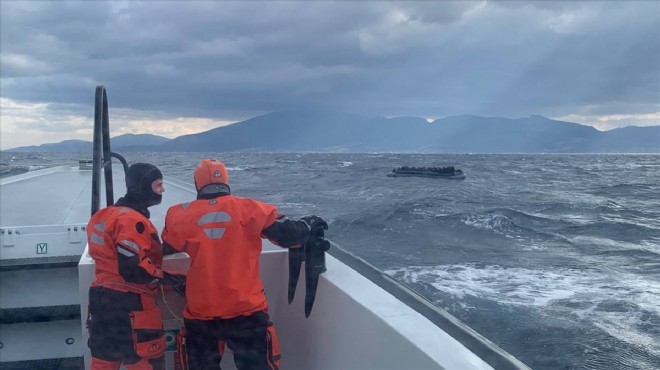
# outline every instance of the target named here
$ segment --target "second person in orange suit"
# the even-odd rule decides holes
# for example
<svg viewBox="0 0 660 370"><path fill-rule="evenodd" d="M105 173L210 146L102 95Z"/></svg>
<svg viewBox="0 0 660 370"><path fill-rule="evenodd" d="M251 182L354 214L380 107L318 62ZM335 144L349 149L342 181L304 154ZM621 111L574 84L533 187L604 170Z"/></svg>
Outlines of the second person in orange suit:
<svg viewBox="0 0 660 370"><path fill-rule="evenodd" d="M162 271L162 250L157 230L149 220L150 213L148 208L160 203L164 190L161 172L155 166L145 163L136 163L129 168L126 177L127 194L113 205L99 211L92 216L87 227L89 255L95 260L95 279L89 288L89 308L88 325L90 337L89 342L92 358L88 368L95 370L118 370L122 364L129 370L164 370L164 358L165 340L161 313L156 304L156 287L160 284L183 287L183 277Z"/></svg>
<svg viewBox="0 0 660 370"><path fill-rule="evenodd" d="M295 248L305 244L310 234L310 228L314 222L323 221L319 217L309 216L297 221L291 220L278 213L276 206L251 199L231 195L227 169L220 160L203 159L193 173L198 198L190 202L173 206L168 211L162 235L165 253L187 252L191 259L191 266L187 274L186 305L184 312L189 368L197 370L218 369L225 343L233 351L236 367L240 370L254 370L279 369L281 356L276 332L268 314L268 305L259 271L259 258L262 248L262 238L267 238L281 247Z"/></svg>

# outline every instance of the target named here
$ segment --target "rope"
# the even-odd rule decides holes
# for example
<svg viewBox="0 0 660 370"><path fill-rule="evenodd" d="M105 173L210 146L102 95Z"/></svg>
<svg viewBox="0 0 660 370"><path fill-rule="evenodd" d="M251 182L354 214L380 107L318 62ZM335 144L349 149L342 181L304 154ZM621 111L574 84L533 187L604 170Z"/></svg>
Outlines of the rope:
<svg viewBox="0 0 660 370"><path fill-rule="evenodd" d="M160 285L161 295L162 295L162 299L170 314L173 318L177 320L183 325L184 323L183 319L176 314L171 308L166 298L163 285Z"/></svg>

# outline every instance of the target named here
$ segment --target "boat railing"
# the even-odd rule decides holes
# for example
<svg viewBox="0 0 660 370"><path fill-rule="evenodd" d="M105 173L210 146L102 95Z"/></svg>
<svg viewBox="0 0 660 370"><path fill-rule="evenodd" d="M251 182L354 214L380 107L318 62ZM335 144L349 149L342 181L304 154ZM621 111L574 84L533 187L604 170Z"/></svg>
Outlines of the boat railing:
<svg viewBox="0 0 660 370"><path fill-rule="evenodd" d="M336 243L331 241L332 246L327 253L351 268L425 317L495 369L530 370L530 368L512 355L471 328L446 311L435 305L427 299L363 259L348 251Z"/></svg>
<svg viewBox="0 0 660 370"><path fill-rule="evenodd" d="M106 205L111 207L114 203L111 157L115 157L122 163L125 173L128 169L128 165L124 157L111 151L109 131L109 118L107 93L103 85L96 86L95 99L95 112L93 142L92 177L92 194L91 215L95 214L100 208L100 185L101 167L104 171L106 195Z"/></svg>

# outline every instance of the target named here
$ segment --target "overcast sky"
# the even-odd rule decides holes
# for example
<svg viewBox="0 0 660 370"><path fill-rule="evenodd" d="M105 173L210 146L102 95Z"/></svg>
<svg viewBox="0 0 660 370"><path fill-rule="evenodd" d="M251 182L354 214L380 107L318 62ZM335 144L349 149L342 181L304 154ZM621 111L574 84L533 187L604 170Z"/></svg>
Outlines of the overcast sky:
<svg viewBox="0 0 660 370"><path fill-rule="evenodd" d="M415 1L397 2L336 1L291 2L93 1L77 2L1 1L0 6L0 109L2 149L72 139L91 140L94 88L100 83L108 89L112 133L152 133L170 137L202 131L272 111L315 108L385 116L416 116L432 119L463 114L517 118L535 114L594 126L602 130L629 125L660 125L660 1L485 2Z"/></svg>

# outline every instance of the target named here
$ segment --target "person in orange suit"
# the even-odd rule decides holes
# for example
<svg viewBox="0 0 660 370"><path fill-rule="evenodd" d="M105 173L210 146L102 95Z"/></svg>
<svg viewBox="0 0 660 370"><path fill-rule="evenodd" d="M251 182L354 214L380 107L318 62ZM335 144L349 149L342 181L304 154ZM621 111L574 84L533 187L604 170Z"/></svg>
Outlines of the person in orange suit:
<svg viewBox="0 0 660 370"><path fill-rule="evenodd" d="M268 304L259 272L259 258L262 248L262 238L267 238L281 247L294 248L303 246L309 237L311 228L315 222L324 222L320 217L310 216L294 221L278 213L276 206L251 199L234 196L230 192L228 172L224 164L218 159L203 159L193 173L198 198L190 202L173 206L168 210L162 236L165 253L185 252L191 257L191 266L187 273L186 304L184 316L188 362L189 368L197 370L218 370L225 344L233 351L236 368L240 370L254 370L279 369L281 356L276 332L268 313Z"/></svg>
<svg viewBox="0 0 660 370"><path fill-rule="evenodd" d="M161 313L156 304L156 289L159 283L179 288L184 285L183 277L162 271L162 248L157 230L149 220L149 207L160 204L164 190L161 171L151 164L137 163L130 166L126 175L127 193L112 206L102 209L92 216L87 227L89 253L95 262L95 279L89 288L89 312L87 325L90 333L89 345L92 357L90 369L95 370L118 370L122 364L129 370L145 370L164 369L164 350L166 346Z"/></svg>

